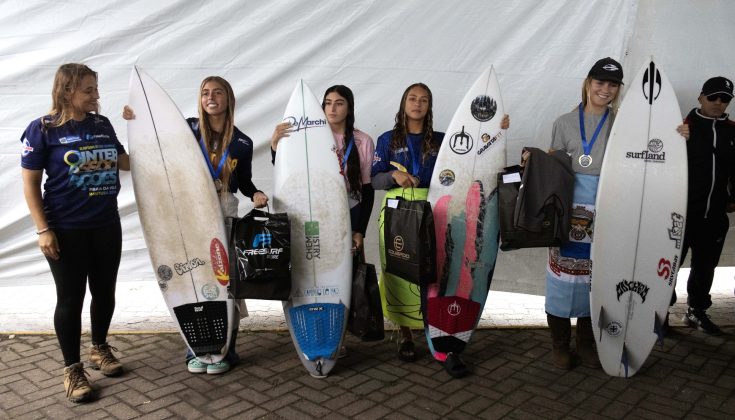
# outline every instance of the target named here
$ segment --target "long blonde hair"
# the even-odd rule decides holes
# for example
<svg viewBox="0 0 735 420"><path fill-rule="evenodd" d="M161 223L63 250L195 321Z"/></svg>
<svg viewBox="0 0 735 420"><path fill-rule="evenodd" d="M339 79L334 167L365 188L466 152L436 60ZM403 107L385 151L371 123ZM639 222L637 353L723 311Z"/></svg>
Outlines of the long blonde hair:
<svg viewBox="0 0 735 420"><path fill-rule="evenodd" d="M60 127L73 118L73 110L70 99L78 88L84 77L89 76L93 76L97 81L98 75L86 65L75 63L68 63L60 66L56 72L52 89L52 107L48 113L51 118L42 122L44 127ZM99 106L94 113L99 113Z"/></svg>
<svg viewBox="0 0 735 420"><path fill-rule="evenodd" d="M212 166L216 168L223 154L229 146L234 132L234 120L235 98L234 92L230 84L224 78L217 76L208 76L201 83L199 93L198 109L200 130L207 154ZM220 133L222 137L217 148L213 148L216 137L215 132L212 128L210 117L206 112L202 106L201 93L207 82L213 82L217 83L224 88L228 100L227 109L225 113L225 118L224 131ZM228 157L223 169L219 176L223 186L223 191L229 191L229 182L233 169L232 159Z"/></svg>

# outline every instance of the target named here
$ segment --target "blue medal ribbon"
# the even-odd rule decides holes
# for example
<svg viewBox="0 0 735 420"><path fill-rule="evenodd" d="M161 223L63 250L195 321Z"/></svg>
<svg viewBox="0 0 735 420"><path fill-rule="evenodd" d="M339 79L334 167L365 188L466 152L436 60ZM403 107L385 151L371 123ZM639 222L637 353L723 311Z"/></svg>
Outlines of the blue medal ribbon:
<svg viewBox="0 0 735 420"><path fill-rule="evenodd" d="M607 108L601 120L598 124L594 133L591 139L588 144L586 137L584 121L584 114L582 104L581 102L578 107L579 118L581 137L581 142L583 147L584 155L589 157L592 148L607 118L611 108ZM590 163L591 165L591 158Z"/></svg>
<svg viewBox="0 0 735 420"><path fill-rule="evenodd" d="M346 175L346 169L347 161L353 147L354 143L354 136L350 138L350 139L347 147L342 160L342 166L341 164L342 173Z"/></svg>
<svg viewBox="0 0 735 420"><path fill-rule="evenodd" d="M209 170L213 180L218 180L223 168L229 154L229 148L226 148L221 158L216 170L214 168L208 156L208 153L202 138L201 137L199 143Z"/></svg>

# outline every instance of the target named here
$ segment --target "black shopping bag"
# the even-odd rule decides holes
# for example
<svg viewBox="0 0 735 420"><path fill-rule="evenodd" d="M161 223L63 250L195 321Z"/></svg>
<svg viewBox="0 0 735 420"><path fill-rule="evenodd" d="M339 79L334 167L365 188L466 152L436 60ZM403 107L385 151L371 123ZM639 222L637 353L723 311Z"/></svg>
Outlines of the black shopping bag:
<svg viewBox="0 0 735 420"><path fill-rule="evenodd" d="M287 213L277 213L273 214L254 209L242 218L234 219L230 235L229 255L231 272L230 283L228 290L230 298L242 299L289 300L291 287L290 238L290 223Z"/></svg>
<svg viewBox="0 0 735 420"><path fill-rule="evenodd" d="M347 327L350 332L364 341L375 341L384 339L384 321L380 294L375 266L371 264L367 264L362 256L356 256L353 263L353 272L351 302Z"/></svg>
<svg viewBox="0 0 735 420"><path fill-rule="evenodd" d="M386 268L386 272L404 279L412 283L421 285L433 282L435 278L435 262L436 254L435 236L433 216L430 203L425 200L410 200L400 197L393 199L387 199L384 211L384 237Z"/></svg>

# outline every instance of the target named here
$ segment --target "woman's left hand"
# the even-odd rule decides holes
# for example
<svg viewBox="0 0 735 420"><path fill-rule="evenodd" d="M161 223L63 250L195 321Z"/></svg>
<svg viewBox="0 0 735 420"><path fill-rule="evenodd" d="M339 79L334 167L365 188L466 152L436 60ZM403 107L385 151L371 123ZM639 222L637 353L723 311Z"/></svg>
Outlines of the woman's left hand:
<svg viewBox="0 0 735 420"><path fill-rule="evenodd" d="M501 121L501 129L508 129L510 126L510 119L508 114L504 114L504 115Z"/></svg>
<svg viewBox="0 0 735 420"><path fill-rule="evenodd" d="M260 208L265 207L268 203L268 196L261 192L256 192L253 196L253 203L255 208Z"/></svg>
<svg viewBox="0 0 735 420"><path fill-rule="evenodd" d="M676 129L679 134L687 140L688 140L690 135L689 128L688 124L680 124Z"/></svg>

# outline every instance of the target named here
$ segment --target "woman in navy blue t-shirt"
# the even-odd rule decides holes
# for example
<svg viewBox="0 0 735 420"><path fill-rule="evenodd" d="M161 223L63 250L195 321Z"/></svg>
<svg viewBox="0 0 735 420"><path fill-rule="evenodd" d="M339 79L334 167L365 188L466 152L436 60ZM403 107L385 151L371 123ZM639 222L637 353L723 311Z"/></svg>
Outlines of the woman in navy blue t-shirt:
<svg viewBox="0 0 735 420"><path fill-rule="evenodd" d="M129 158L108 119L99 114L97 74L84 64L63 64L57 71L52 90L52 107L49 114L32 121L22 135L23 150L21 160L24 195L37 231L39 247L47 260L56 284L57 300L54 317L54 326L64 360L64 384L68 399L74 402L87 401L93 394L80 359L81 315L87 282L92 296L90 311L92 343L89 353L89 364L109 377L122 373L122 366L112 353L113 348L106 343L107 335L115 304L115 288L122 247L122 238L117 198L120 189L119 170L129 170ZM41 184L44 170L47 176L42 193Z"/></svg>

